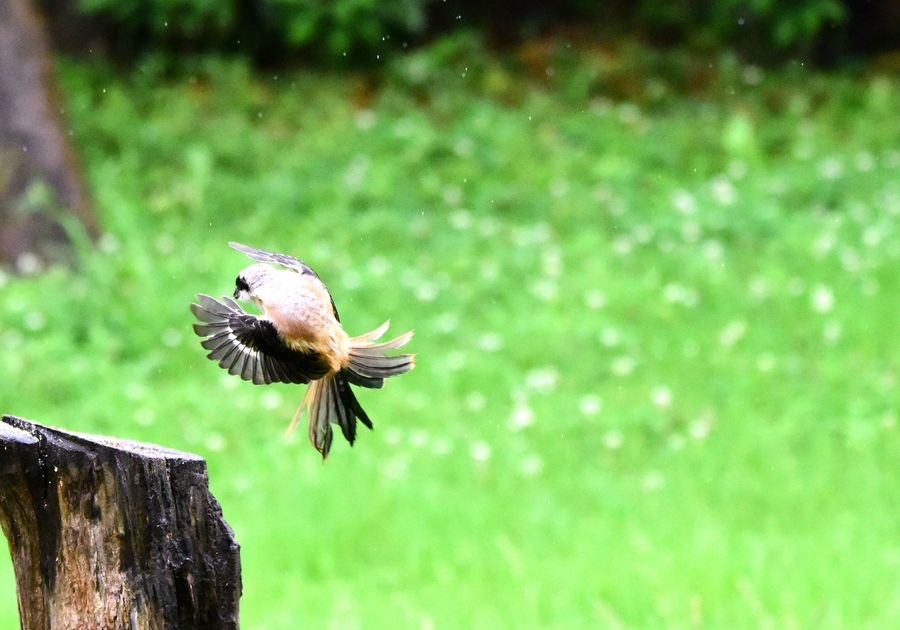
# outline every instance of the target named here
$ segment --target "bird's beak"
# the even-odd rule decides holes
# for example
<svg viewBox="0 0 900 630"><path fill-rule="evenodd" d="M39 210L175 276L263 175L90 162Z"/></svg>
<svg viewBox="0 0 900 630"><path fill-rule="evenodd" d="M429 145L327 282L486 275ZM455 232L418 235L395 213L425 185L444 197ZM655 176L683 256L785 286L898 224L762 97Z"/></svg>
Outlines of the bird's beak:
<svg viewBox="0 0 900 630"><path fill-rule="evenodd" d="M240 299L240 290L236 288L233 294L234 299Z"/></svg>

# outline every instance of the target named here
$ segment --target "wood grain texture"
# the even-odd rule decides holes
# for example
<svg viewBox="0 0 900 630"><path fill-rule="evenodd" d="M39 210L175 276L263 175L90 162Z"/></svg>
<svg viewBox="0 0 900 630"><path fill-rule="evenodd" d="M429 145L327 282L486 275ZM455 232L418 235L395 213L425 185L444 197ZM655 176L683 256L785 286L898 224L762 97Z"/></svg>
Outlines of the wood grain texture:
<svg viewBox="0 0 900 630"><path fill-rule="evenodd" d="M6 415L0 423L0 521L14 562L21 625L24 630L50 629L115 628L152 629L175 628L237 628L241 588L239 548L215 498L210 494L205 461L199 456L142 443L65 431Z"/></svg>

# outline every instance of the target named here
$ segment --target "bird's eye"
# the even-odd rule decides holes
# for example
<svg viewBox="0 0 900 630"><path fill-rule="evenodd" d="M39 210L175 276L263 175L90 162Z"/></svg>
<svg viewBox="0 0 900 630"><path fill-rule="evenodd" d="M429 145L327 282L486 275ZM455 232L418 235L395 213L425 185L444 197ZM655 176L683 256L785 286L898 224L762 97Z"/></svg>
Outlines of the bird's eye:
<svg viewBox="0 0 900 630"><path fill-rule="evenodd" d="M249 286L245 280L241 276L237 276L235 283L236 288L240 291L245 291L249 292Z"/></svg>

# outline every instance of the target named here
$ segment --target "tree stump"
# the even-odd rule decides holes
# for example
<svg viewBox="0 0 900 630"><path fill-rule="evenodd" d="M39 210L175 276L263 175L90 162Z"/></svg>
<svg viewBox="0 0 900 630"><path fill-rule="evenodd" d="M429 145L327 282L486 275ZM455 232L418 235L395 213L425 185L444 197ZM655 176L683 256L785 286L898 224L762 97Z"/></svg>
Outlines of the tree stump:
<svg viewBox="0 0 900 630"><path fill-rule="evenodd" d="M14 563L21 625L24 630L51 629L100 629L237 628L241 588L239 548L215 498L210 494L205 461L199 456L154 445L65 431L5 415L0 423L0 520Z"/></svg>

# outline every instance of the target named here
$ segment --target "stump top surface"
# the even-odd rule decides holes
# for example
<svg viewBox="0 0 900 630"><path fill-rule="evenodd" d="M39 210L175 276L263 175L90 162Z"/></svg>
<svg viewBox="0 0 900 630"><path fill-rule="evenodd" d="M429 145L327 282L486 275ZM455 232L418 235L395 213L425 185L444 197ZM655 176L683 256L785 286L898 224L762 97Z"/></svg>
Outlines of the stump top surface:
<svg viewBox="0 0 900 630"><path fill-rule="evenodd" d="M80 442L140 456L144 458L163 460L174 460L192 462L204 462L203 458L198 455L161 446L154 444L100 435L74 432L35 422L11 415L3 415L0 425L0 442L15 442L29 444L37 443L41 435Z"/></svg>
<svg viewBox="0 0 900 630"><path fill-rule="evenodd" d="M4 422L0 424L0 443L11 443L34 444L38 442L38 439L31 434L27 432L14 427L6 423L6 416L3 417Z"/></svg>

